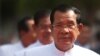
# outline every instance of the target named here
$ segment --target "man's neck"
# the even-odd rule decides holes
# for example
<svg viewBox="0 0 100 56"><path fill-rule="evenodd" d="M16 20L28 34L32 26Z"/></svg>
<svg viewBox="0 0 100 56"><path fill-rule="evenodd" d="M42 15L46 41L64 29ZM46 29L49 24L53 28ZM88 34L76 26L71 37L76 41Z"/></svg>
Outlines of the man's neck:
<svg viewBox="0 0 100 56"><path fill-rule="evenodd" d="M73 45L68 46L64 47L62 47L58 45L55 44L55 47L59 50L65 52L71 49L72 47L73 49Z"/></svg>
<svg viewBox="0 0 100 56"><path fill-rule="evenodd" d="M21 41L22 43L25 48L32 44L33 44L37 41L35 40L31 42L32 41L28 42L24 40Z"/></svg>

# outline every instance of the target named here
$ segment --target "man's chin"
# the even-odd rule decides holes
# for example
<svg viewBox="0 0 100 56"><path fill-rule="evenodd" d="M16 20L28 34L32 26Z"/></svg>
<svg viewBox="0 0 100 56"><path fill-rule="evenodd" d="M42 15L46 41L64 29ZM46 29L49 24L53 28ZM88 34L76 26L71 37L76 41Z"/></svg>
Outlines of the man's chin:
<svg viewBox="0 0 100 56"><path fill-rule="evenodd" d="M72 45L72 42L61 42L62 45Z"/></svg>

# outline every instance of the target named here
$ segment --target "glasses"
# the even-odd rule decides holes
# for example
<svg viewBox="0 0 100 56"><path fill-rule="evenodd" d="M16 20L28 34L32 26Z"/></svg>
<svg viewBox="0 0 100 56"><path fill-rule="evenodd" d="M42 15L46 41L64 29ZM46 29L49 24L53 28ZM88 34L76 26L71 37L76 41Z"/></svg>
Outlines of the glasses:
<svg viewBox="0 0 100 56"><path fill-rule="evenodd" d="M67 24L69 25L65 24L67 25L56 24L52 26L59 29L65 28L72 29L76 28L76 25L72 24Z"/></svg>

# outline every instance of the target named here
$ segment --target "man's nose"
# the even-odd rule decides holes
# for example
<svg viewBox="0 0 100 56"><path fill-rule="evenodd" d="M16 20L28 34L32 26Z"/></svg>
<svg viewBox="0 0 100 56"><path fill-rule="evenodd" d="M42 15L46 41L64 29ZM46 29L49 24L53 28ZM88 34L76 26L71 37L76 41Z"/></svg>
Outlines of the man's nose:
<svg viewBox="0 0 100 56"><path fill-rule="evenodd" d="M51 29L49 28L48 27L47 32L51 33Z"/></svg>
<svg viewBox="0 0 100 56"><path fill-rule="evenodd" d="M63 27L62 33L69 33L70 31L71 30L67 27L65 27L64 29Z"/></svg>

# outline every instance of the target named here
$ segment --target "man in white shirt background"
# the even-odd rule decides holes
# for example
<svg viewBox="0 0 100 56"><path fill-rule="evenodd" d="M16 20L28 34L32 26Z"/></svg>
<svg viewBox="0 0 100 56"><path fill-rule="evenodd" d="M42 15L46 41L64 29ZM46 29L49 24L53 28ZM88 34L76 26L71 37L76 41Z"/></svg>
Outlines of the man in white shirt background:
<svg viewBox="0 0 100 56"><path fill-rule="evenodd" d="M0 55L1 54L0 56L2 55L3 56L11 56L16 52L24 49L25 48L30 47L30 45L33 45L37 40L35 30L35 23L32 17L25 17L19 21L17 26L18 28L17 27L19 36L19 42L18 42L14 44L10 44L4 45L0 47L0 53L1 51Z"/></svg>
<svg viewBox="0 0 100 56"><path fill-rule="evenodd" d="M76 40L78 36L79 35L82 28L82 24L80 23L78 23L78 19L80 18L80 12L77 8L70 6L68 6L64 4L60 5L54 8L51 13L50 17L51 23L53 27L52 28L52 33L54 41L55 42L49 45L44 46L35 48L36 49L31 49L25 52L25 56L100 56L100 55L92 51L76 45L74 45L74 43Z"/></svg>
<svg viewBox="0 0 100 56"><path fill-rule="evenodd" d="M80 30L80 35L78 37L76 42L75 43L75 44L79 44L78 45L83 47L86 48L91 49L92 45L91 41L92 43L93 39L92 35L93 36L92 26L91 22L87 19L83 18L85 19L81 19L80 21L83 25L83 27L81 31Z"/></svg>
<svg viewBox="0 0 100 56"><path fill-rule="evenodd" d="M51 34L51 26L50 15L50 11L46 9L42 9L38 11L34 14L34 18L37 29L36 31L37 33L37 38L40 43L44 45L49 44L53 41Z"/></svg>
<svg viewBox="0 0 100 56"><path fill-rule="evenodd" d="M41 46L49 44L53 42L53 40L51 34L51 28L50 15L50 11L46 9L44 9L37 11L34 15L34 19L36 28L37 40L37 42L33 45L35 46L31 46L34 48L37 47L41 47ZM32 48L28 48L25 50L23 50L14 54L14 56L24 56L24 52L31 49Z"/></svg>

